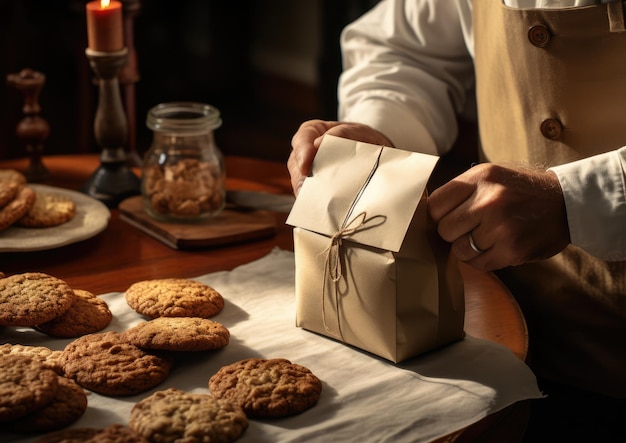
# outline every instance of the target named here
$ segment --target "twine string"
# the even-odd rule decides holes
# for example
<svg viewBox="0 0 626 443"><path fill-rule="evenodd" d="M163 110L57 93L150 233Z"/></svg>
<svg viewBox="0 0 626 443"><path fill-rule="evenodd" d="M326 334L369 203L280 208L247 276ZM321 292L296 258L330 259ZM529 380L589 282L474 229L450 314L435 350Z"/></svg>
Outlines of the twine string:
<svg viewBox="0 0 626 443"><path fill-rule="evenodd" d="M364 228L369 221L378 217L374 217L368 220L365 211L358 214L351 219L350 218L357 204L378 168L383 150L385 146L381 146L377 154L376 160L364 182L353 200L340 229L330 238L330 245L320 254L325 254L324 272L322 298L322 316L324 329L330 334L340 337L343 341L343 334L341 326L339 311L340 307L338 293L338 284L342 277L343 271L341 263L341 248L343 243L343 239L352 235ZM334 288L334 301L338 330L338 334L334 333L329 327L326 320L326 291L329 276Z"/></svg>
<svg viewBox="0 0 626 443"><path fill-rule="evenodd" d="M361 212L356 216L344 227L335 233L331 238L329 246L321 253L325 255L322 301L322 314L323 324L326 331L334 335L326 321L326 307L325 309L327 281L330 277L334 287L334 301L338 319L339 317L339 298L337 294L337 286L342 276L342 268L340 256L340 252L343 238L354 234L367 223L366 212ZM340 324L338 320L339 335L343 341L343 336Z"/></svg>

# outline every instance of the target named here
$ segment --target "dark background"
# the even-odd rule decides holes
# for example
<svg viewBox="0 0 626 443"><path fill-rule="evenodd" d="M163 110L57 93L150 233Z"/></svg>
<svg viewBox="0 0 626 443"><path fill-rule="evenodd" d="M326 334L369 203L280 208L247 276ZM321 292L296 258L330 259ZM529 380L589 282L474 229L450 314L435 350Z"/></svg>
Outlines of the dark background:
<svg viewBox="0 0 626 443"><path fill-rule="evenodd" d="M129 142L141 156L150 145L151 135L145 124L145 115L149 108L161 102L187 100L209 103L220 109L225 124L215 132L218 145L225 154L246 155L285 162L289 154L291 137L301 122L310 118L334 119L336 115L336 83L341 67L338 40L342 27L374 5L374 0L248 0L235 2L231 0L146 0L126 3L141 6L134 19L134 45L136 50L139 79L135 86L135 134ZM93 139L93 118L97 101L97 90L93 82L93 74L84 55L86 45L85 0L0 0L0 72L4 77L28 67L46 74L46 83L40 96L41 116L50 123L51 133L44 146L44 155L100 151ZM314 60L317 72L315 82L304 82L291 74L288 66L280 73L259 70L253 62L253 48L265 31L259 27L258 16L273 11L270 31L288 43L290 39L312 39L318 50ZM25 156L25 151L15 134L15 129L22 116L23 95L6 84L0 88L0 159ZM305 31L307 27L290 26L289 8L301 1L316 12L311 35L293 35Z"/></svg>

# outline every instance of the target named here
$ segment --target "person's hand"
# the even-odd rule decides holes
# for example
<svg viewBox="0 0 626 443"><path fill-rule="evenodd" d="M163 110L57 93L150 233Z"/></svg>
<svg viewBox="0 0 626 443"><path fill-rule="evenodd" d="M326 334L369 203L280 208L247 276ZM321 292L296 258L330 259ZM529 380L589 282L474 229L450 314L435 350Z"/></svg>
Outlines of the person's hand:
<svg viewBox="0 0 626 443"><path fill-rule="evenodd" d="M481 270L493 270L548 258L563 250L570 242L565 205L561 188L557 176L553 172L525 167L507 167L484 163L477 165L432 192L428 200L429 213L438 225L438 231L442 238L451 243L452 251L459 259Z"/></svg>
<svg viewBox="0 0 626 443"><path fill-rule="evenodd" d="M332 121L315 120L311 120L303 123L299 128L292 138L292 149L287 164L291 179L292 186L295 194L297 195L306 176L310 174L312 163L323 136L327 133L333 135L362 142L389 146L391 145L388 139L378 131L368 126L362 124Z"/></svg>

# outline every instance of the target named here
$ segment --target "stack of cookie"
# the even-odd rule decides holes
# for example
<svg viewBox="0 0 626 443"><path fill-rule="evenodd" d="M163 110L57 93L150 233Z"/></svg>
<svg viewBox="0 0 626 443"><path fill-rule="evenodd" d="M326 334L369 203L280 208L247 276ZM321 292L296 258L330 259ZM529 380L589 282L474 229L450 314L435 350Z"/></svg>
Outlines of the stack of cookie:
<svg viewBox="0 0 626 443"><path fill-rule="evenodd" d="M236 361L209 375L204 386L209 393L187 392L171 387L156 391L134 404L127 424L114 424L101 429L89 428L62 429L77 421L88 407L86 390L105 396L134 396L153 389L166 380L179 356L185 353L223 349L229 344L230 332L226 327L210 318L221 312L225 304L223 296L213 288L198 281L174 278L140 281L128 287L125 297L128 306L147 319L123 331L103 331L113 318L104 300L86 291L73 289L61 279L42 273L25 273L5 277L0 274L0 325L28 327L53 337L74 338L59 352L45 347L5 344L0 346L0 395L0 428L12 432L29 433L54 432L41 438L37 443L68 441L106 441L161 442L194 441L231 442L238 439L248 427L250 419L280 418L302 413L317 404L323 384L309 369L281 358L268 359L252 358Z"/></svg>
<svg viewBox="0 0 626 443"><path fill-rule="evenodd" d="M87 396L81 387L71 380L59 375L44 365L41 358L36 357L36 350L34 355L30 355L27 351L0 355L0 422L5 430L10 430L14 432L46 432L63 428L73 423L83 415L87 407Z"/></svg>
<svg viewBox="0 0 626 443"><path fill-rule="evenodd" d="M75 216L76 208L75 204L69 197L53 193L36 191L29 187L24 175L18 171L10 169L0 169L0 231L4 230L11 226L34 228L43 228L57 226L68 222Z"/></svg>
<svg viewBox="0 0 626 443"><path fill-rule="evenodd" d="M104 300L87 291L73 289L63 280L44 273L31 272L4 277L0 272L0 326L31 327L52 337L67 338L72 338L99 331L105 328L112 320L112 314Z"/></svg>
<svg viewBox="0 0 626 443"><path fill-rule="evenodd" d="M0 346L0 386L4 391L0 392L0 421L4 430L21 433L46 432L63 428L73 423L83 415L87 407L87 397L82 387L65 376L62 365L63 351L54 351L46 347L5 343ZM17 327L29 327L54 337L75 337L105 328L111 321L112 315L105 302L87 291L73 290L65 281L44 273L24 273L6 277L0 274L0 326Z"/></svg>

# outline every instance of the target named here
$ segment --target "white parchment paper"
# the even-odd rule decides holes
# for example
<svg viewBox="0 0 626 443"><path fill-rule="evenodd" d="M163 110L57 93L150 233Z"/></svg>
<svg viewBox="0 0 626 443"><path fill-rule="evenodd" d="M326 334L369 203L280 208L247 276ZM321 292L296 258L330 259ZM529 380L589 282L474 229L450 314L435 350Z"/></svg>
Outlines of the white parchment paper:
<svg viewBox="0 0 626 443"><path fill-rule="evenodd" d="M179 359L169 378L157 388L133 397L108 398L91 392L87 413L71 427L102 426L114 423L126 423L134 403L158 390L174 387L191 392L208 393L208 379L222 366L248 357L285 358L308 368L324 382L321 398L315 407L297 416L278 420L250 420L250 425L239 442L427 442L462 428L517 401L541 397L533 373L510 350L496 343L469 337L445 348L396 365L329 339L295 327L294 278L294 253L276 249L263 258L230 271L204 275L196 279L212 286L227 300L224 310L212 319L225 325L232 333L228 347L218 351L186 354ZM62 350L68 340L53 339L27 328L5 328L0 335L2 342L41 345ZM114 320L107 330L121 331L145 319L128 308L122 292L103 295L114 314ZM33 438L0 434L1 441L31 442Z"/></svg>

